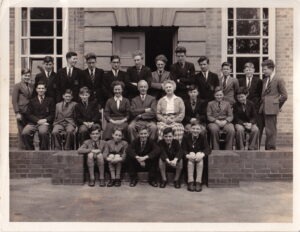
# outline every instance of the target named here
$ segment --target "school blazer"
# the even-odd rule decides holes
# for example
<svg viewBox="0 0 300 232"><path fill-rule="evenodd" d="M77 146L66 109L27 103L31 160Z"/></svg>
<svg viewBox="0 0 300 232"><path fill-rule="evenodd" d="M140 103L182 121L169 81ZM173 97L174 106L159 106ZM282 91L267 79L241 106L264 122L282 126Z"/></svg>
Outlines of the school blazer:
<svg viewBox="0 0 300 232"><path fill-rule="evenodd" d="M159 146L161 150L160 157L163 161L166 161L167 157L169 160L173 160L175 158L177 158L179 162L181 160L183 156L183 152L180 145L178 140L174 139L173 139L169 148L168 144L163 140L160 140L158 143Z"/></svg>
<svg viewBox="0 0 300 232"><path fill-rule="evenodd" d="M187 90L186 86L191 82L195 74L195 69L194 64L189 62L185 62L185 65L182 69L179 63L178 62L171 65L170 68L171 75L177 86L176 89L175 93L178 94L179 92L180 96L184 95Z"/></svg>
<svg viewBox="0 0 300 232"><path fill-rule="evenodd" d="M128 120L130 116L130 103L128 99L124 97L120 103L119 110L117 108L116 102L114 99L114 97L113 97L107 100L105 108L104 113L104 115L105 119L108 121L111 119L115 120L122 119L126 117L127 119Z"/></svg>
<svg viewBox="0 0 300 232"><path fill-rule="evenodd" d="M89 140L85 140L83 144L80 147L77 152L79 153L77 154L86 154L92 152L90 151L97 148L94 148L94 141L91 139L87 139ZM103 140L99 140L97 141L96 142L97 146L101 153L103 154L104 150L105 150L106 142Z"/></svg>
<svg viewBox="0 0 300 232"><path fill-rule="evenodd" d="M153 73L152 71L152 75L151 88L158 89L162 89L161 85L164 81L172 79L171 73L169 71L165 71L162 73L161 80L159 80L159 76L158 71L154 71Z"/></svg>
<svg viewBox="0 0 300 232"><path fill-rule="evenodd" d="M15 114L16 113L25 113L27 109L29 102L32 97L34 89L33 85L31 84L27 85L29 86L29 92L26 84L22 81L14 85L12 95L12 102Z"/></svg>
<svg viewBox="0 0 300 232"><path fill-rule="evenodd" d="M254 103L255 107L257 110L258 111L260 104L261 100L262 86L262 81L259 77L255 77L253 76L250 86L249 91L248 89L249 93L247 99ZM243 78L239 78L239 86L242 87L247 87L247 84L246 77L241 77Z"/></svg>
<svg viewBox="0 0 300 232"><path fill-rule="evenodd" d="M127 155L132 158L134 158L138 155L139 156L144 156L148 155L150 159L154 159L158 157L160 153L160 148L156 145L156 141L153 140L148 138L147 140L143 152L141 149L141 143L139 138L136 138L127 148Z"/></svg>
<svg viewBox="0 0 300 232"><path fill-rule="evenodd" d="M82 125L84 121L85 122L89 122L100 123L100 116L99 107L98 103L96 99L93 100L88 102L88 104L87 109L84 105L81 100L75 107L75 113L76 117L75 117L77 125Z"/></svg>
<svg viewBox="0 0 300 232"><path fill-rule="evenodd" d="M213 122L218 119L219 120L227 120L228 122L232 122L233 120L233 111L231 105L228 101L221 101L220 107L219 109L218 102L215 100L211 101L210 101L207 106L207 119L209 122Z"/></svg>
<svg viewBox="0 0 300 232"><path fill-rule="evenodd" d="M95 77L93 82L92 80L89 71L89 69L88 68L83 71L86 77L87 81L87 86L91 91L91 99L97 99L98 103L102 106L104 106L104 97L102 89L103 89L104 73L103 69L95 68Z"/></svg>
<svg viewBox="0 0 300 232"><path fill-rule="evenodd" d="M241 103L237 102L233 105L233 109L234 121L235 124L239 124L243 125L243 123L248 122L255 124L257 123L257 115L254 103L247 99L245 107L245 112L243 111L243 107Z"/></svg>
<svg viewBox="0 0 300 232"><path fill-rule="evenodd" d="M196 118L198 119L200 123L206 123L206 105L205 101L199 98L198 98L196 102L196 105L194 111L193 108L192 108L190 99L184 101L185 107L185 116L183 122L184 125L190 123L191 118Z"/></svg>
<svg viewBox="0 0 300 232"><path fill-rule="evenodd" d="M71 103L70 101L68 108L63 110L64 101L63 103L63 101L56 104L55 116L55 119L53 125L59 124L60 123L64 121L65 121L74 126L75 127L76 127L75 118L76 117L75 112L75 107L77 103L72 101Z"/></svg>
<svg viewBox="0 0 300 232"><path fill-rule="evenodd" d="M35 90L36 88L38 83L41 82L45 83L46 85L47 90L45 94L46 96L51 97L55 102L58 94L57 83L57 74L53 71L52 70L49 79L46 75L45 70L43 70L43 71L37 74L35 78ZM34 96L38 95L37 94L34 90Z"/></svg>
<svg viewBox="0 0 300 232"><path fill-rule="evenodd" d="M131 114L135 120L138 115L141 115L141 119L144 120L155 120L156 118L156 114L157 104L156 99L152 96L147 94L143 103L140 95L132 99L131 104ZM145 110L147 108L151 108L151 112L146 113Z"/></svg>
<svg viewBox="0 0 300 232"><path fill-rule="evenodd" d="M184 119L185 113L185 106L183 100L179 97L177 95L174 101L174 109L175 115L174 113L175 118L175 122L179 122L180 123ZM160 121L165 122L165 118L164 115L166 115L166 111L167 105L166 96L165 96L158 101L157 108L157 120Z"/></svg>
<svg viewBox="0 0 300 232"><path fill-rule="evenodd" d="M193 144L192 134L188 134L184 136L182 142L182 148L184 155L184 157L191 152L196 152L194 153L201 152L202 152L207 156L211 153L211 149L205 136L201 134L200 133L195 143Z"/></svg>
<svg viewBox="0 0 300 232"><path fill-rule="evenodd" d="M230 76L227 80L226 87L227 88L223 89L224 96L224 100L228 101L232 105L236 102L235 97L236 92L239 87L239 84L237 79ZM220 87L223 88L222 77L220 77L219 80Z"/></svg>
<svg viewBox="0 0 300 232"><path fill-rule="evenodd" d="M208 71L208 76L206 81L206 79L203 75L203 74L201 71L193 77L194 83L198 88L200 97L207 102L213 100L214 100L214 94L215 88L219 86L219 79L217 74L212 72Z"/></svg>

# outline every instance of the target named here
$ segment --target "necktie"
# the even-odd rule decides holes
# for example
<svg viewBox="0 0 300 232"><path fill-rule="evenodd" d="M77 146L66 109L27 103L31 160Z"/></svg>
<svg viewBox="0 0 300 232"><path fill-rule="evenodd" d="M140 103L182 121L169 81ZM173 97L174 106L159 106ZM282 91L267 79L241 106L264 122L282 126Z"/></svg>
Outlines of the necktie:
<svg viewBox="0 0 300 232"><path fill-rule="evenodd" d="M70 79L71 75L71 68L68 68L68 72L67 75Z"/></svg>
<svg viewBox="0 0 300 232"><path fill-rule="evenodd" d="M94 149L98 149L98 146L96 141L94 141L93 146Z"/></svg>
<svg viewBox="0 0 300 232"><path fill-rule="evenodd" d="M205 80L207 80L206 73L207 72L202 72L203 76L204 76Z"/></svg>
<svg viewBox="0 0 300 232"><path fill-rule="evenodd" d="M93 83L95 79L94 71L93 68L90 73L91 73L90 76Z"/></svg>
<svg viewBox="0 0 300 232"><path fill-rule="evenodd" d="M64 105L64 109L66 110L68 108L69 104L67 101Z"/></svg>
<svg viewBox="0 0 300 232"><path fill-rule="evenodd" d="M137 71L138 74L140 74L141 70L141 68L138 68Z"/></svg>
<svg viewBox="0 0 300 232"><path fill-rule="evenodd" d="M49 79L50 75L50 71L47 71L47 76Z"/></svg>
<svg viewBox="0 0 300 232"><path fill-rule="evenodd" d="M159 79L159 83L161 83L162 73L162 71L159 71L158 75Z"/></svg>
<svg viewBox="0 0 300 232"><path fill-rule="evenodd" d="M180 63L180 67L183 68L184 68L184 63Z"/></svg>
<svg viewBox="0 0 300 232"><path fill-rule="evenodd" d="M145 95L141 95L141 99L143 103L145 99Z"/></svg>
<svg viewBox="0 0 300 232"><path fill-rule="evenodd" d="M40 104L42 104L44 100L44 96L41 96L40 99Z"/></svg>
<svg viewBox="0 0 300 232"><path fill-rule="evenodd" d="M222 86L224 90L226 88L226 84L227 76L224 76L223 85Z"/></svg>
<svg viewBox="0 0 300 232"><path fill-rule="evenodd" d="M270 77L266 77L268 78L267 81L266 87L264 93L265 96L267 94L270 93L271 89L271 82Z"/></svg>
<svg viewBox="0 0 300 232"><path fill-rule="evenodd" d="M30 96L31 91L30 90L29 85L30 84L26 83L27 90Z"/></svg>
<svg viewBox="0 0 300 232"><path fill-rule="evenodd" d="M87 102L83 102L85 108L89 107L88 106L88 103Z"/></svg>
<svg viewBox="0 0 300 232"><path fill-rule="evenodd" d="M218 102L218 108L220 112L221 110L221 102Z"/></svg>
<svg viewBox="0 0 300 232"><path fill-rule="evenodd" d="M243 112L245 112L246 108L246 104L244 103L242 104Z"/></svg>
<svg viewBox="0 0 300 232"><path fill-rule="evenodd" d="M145 141L141 142L141 151L144 151L145 146L145 142L143 142Z"/></svg>
<svg viewBox="0 0 300 232"><path fill-rule="evenodd" d="M247 89L248 88L249 90L251 83L251 78L249 76L248 81Z"/></svg>
<svg viewBox="0 0 300 232"><path fill-rule="evenodd" d="M191 104L193 111L195 108L196 104L196 100L192 100Z"/></svg>

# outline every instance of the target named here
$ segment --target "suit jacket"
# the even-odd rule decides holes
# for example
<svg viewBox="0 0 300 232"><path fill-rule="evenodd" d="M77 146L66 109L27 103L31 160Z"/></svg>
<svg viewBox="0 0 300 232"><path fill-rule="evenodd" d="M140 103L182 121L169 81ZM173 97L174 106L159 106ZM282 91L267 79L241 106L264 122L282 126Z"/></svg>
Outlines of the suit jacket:
<svg viewBox="0 0 300 232"><path fill-rule="evenodd" d="M119 70L117 75L116 78L111 70L104 74L103 83L103 88L102 88L104 99L104 105L102 106L105 106L106 101L110 98L114 96L111 85L113 81L121 81L125 84L126 84L127 78L127 73L123 71ZM123 91L123 96L126 97L127 97L127 91L126 87Z"/></svg>
<svg viewBox="0 0 300 232"><path fill-rule="evenodd" d="M73 92L73 100L77 102L79 100L79 96L78 96L80 87L89 86L89 82L86 75L85 74L81 69L74 67L73 68L72 74L70 78L67 75L67 69L66 67L59 70L58 70L57 74L57 78L58 94L56 103L62 101L62 96L64 93L66 89L71 89Z"/></svg>
<svg viewBox="0 0 300 232"><path fill-rule="evenodd" d="M262 98L262 102L260 108L259 113L263 113L267 115L276 115L280 112L279 111L287 99L288 97L287 91L285 87L285 83L283 79L280 77L276 76L275 75L271 81L270 87L271 88L267 89L267 82L268 78L263 79Z"/></svg>
<svg viewBox="0 0 300 232"><path fill-rule="evenodd" d="M41 82L45 83L46 85L47 90L45 95L48 97L51 97L55 102L57 97L58 93L57 84L57 74L53 71L52 70L49 79L46 75L45 71L42 72L37 74L35 78L35 88L36 88L38 83ZM34 90L34 96L38 95L37 94Z"/></svg>
<svg viewBox="0 0 300 232"><path fill-rule="evenodd" d="M260 105L262 89L262 80L258 77L253 77L250 85L249 92L247 99L253 102L258 112L258 110ZM247 84L246 77L241 77L243 78L239 78L239 86L242 87L247 87Z"/></svg>
<svg viewBox="0 0 300 232"><path fill-rule="evenodd" d="M185 62L185 66L182 68L180 64L178 62L171 65L170 68L171 75L173 79L176 83L177 87L176 88L175 94L185 99L188 97L187 92L187 85L189 85L192 81L193 76L194 78L195 73L195 69L194 64L189 62Z"/></svg>
<svg viewBox="0 0 300 232"><path fill-rule="evenodd" d="M220 109L219 107L219 103L215 100L210 102L209 102L207 106L207 118L208 122L213 122L218 119L219 120L227 120L228 122L232 122L233 120L233 113L231 105L228 101L224 101L224 100L220 102Z"/></svg>
<svg viewBox="0 0 300 232"><path fill-rule="evenodd" d="M155 97L156 97L157 100L163 96L165 95L165 91L162 88L162 83L167 80L173 79L170 72L166 71L163 72L161 78L159 78L159 76L158 71L154 71L153 73L152 71L152 77L151 86L149 89L149 94Z"/></svg>
<svg viewBox="0 0 300 232"><path fill-rule="evenodd" d="M138 155L139 156L144 156L148 155L150 159L153 159L158 157L160 153L160 148L156 145L156 141L153 140L148 138L146 142L145 146L143 150L141 150L141 143L139 138L137 138L128 146L127 151L127 155L133 158L134 158Z"/></svg>
<svg viewBox="0 0 300 232"><path fill-rule="evenodd" d="M143 65L139 74L135 66L127 68L127 82L126 80L127 96L130 100L131 99L139 94L137 87L137 86L131 84L131 82L137 83L141 80L143 80L147 81L148 85L151 86L151 82L152 78L151 70L150 68Z"/></svg>
<svg viewBox="0 0 300 232"><path fill-rule="evenodd" d="M44 99L42 103L41 104L37 96L33 98L32 98L29 103L26 111L25 116L29 123L37 124L37 122L41 119L46 119L49 124L51 124L53 122L55 111L55 104L52 98L46 97Z"/></svg>
<svg viewBox="0 0 300 232"><path fill-rule="evenodd" d="M77 103L72 101L72 103L71 101L66 109L64 106L65 101L63 101L56 104L55 117L55 119L53 125L60 124L64 122L66 122L74 126L74 127L76 126L75 119L76 115L75 114L75 107Z"/></svg>
<svg viewBox="0 0 300 232"><path fill-rule="evenodd" d="M243 125L243 123L248 122L255 124L257 123L257 115L254 103L247 99L245 107L245 112L241 103L237 102L233 105L233 109L234 121L235 124L239 124Z"/></svg>
<svg viewBox="0 0 300 232"><path fill-rule="evenodd" d="M161 150L160 157L163 161L166 161L167 157L170 160L172 160L177 157L178 161L182 159L183 155L183 152L180 145L178 140L174 139L173 139L169 148L168 144L163 140L160 140L158 143L159 146Z"/></svg>
<svg viewBox="0 0 300 232"><path fill-rule="evenodd" d="M206 104L202 99L198 98L196 102L196 105L194 109L192 107L190 99L184 101L185 107L185 116L183 122L184 125L190 123L191 118L195 118L198 119L201 124L205 124L206 122Z"/></svg>
<svg viewBox="0 0 300 232"><path fill-rule="evenodd" d="M94 99L96 99L98 103L102 106L104 106L104 102L103 89L103 85L104 73L103 69L95 68L94 81L92 81L89 70L88 68L84 70L84 74L86 75L87 82L87 86L91 91L91 100Z"/></svg>
<svg viewBox="0 0 300 232"><path fill-rule="evenodd" d="M219 79L217 74L209 71L208 72L207 80L204 76L202 72L197 73L193 79L194 80L194 84L198 87L199 92L199 96L207 103L210 101L214 100L214 94L215 88L219 86Z"/></svg>
<svg viewBox="0 0 300 232"><path fill-rule="evenodd" d="M81 154L87 154L91 152L91 150L96 149L94 145L94 141L91 139L89 139L85 141L84 142L78 150L78 153ZM106 142L103 140L99 140L97 141L96 142L97 146L101 153L103 154L104 150L105 150Z"/></svg>
<svg viewBox="0 0 300 232"><path fill-rule="evenodd" d="M20 82L14 85L12 95L12 102L15 113L25 113L27 109L29 102L32 97L34 89L33 85L32 84L28 84L29 89L23 81Z"/></svg>
<svg viewBox="0 0 300 232"><path fill-rule="evenodd" d="M126 117L128 121L130 114L130 103L128 99L124 97L120 103L119 109L117 109L117 105L115 99L114 101L114 97L111 98L107 100L104 112L105 119L108 121L111 119L116 120L122 119Z"/></svg>
<svg viewBox="0 0 300 232"><path fill-rule="evenodd" d="M154 120L156 119L156 115L157 103L155 98L154 97L147 94L143 103L141 96L137 96L131 100L131 113L135 120L136 118L139 115L141 115L141 119L144 120ZM151 112L147 112L146 114L145 109L147 108L151 108Z"/></svg>
<svg viewBox="0 0 300 232"><path fill-rule="evenodd" d="M207 156L211 153L211 149L209 145L208 144L206 137L201 134L200 133L197 139L193 141L193 139L192 134L188 134L184 136L182 142L182 149L184 153L184 157L191 152L202 152Z"/></svg>
<svg viewBox="0 0 300 232"><path fill-rule="evenodd" d="M223 89L224 96L224 100L228 101L232 105L236 102L235 97L236 92L239 87L239 83L237 79L230 76L230 77L227 78L226 85L226 87L227 88ZM219 81L220 87L223 88L223 84L222 80L223 80L221 76L219 79Z"/></svg>
<svg viewBox="0 0 300 232"><path fill-rule="evenodd" d="M100 123L100 116L99 107L98 103L96 99L93 100L88 102L88 104L87 109L84 105L81 100L75 107L75 116L76 122L78 125L82 125L84 121L85 122L89 122Z"/></svg>
<svg viewBox="0 0 300 232"><path fill-rule="evenodd" d="M185 113L185 106L183 101L180 97L174 96L176 97L174 100L174 117L175 122L179 122L180 123L184 119ZM167 114L166 111L167 107L167 103L166 96L165 96L158 101L157 108L157 117L158 121L160 121L165 122Z"/></svg>
<svg viewBox="0 0 300 232"><path fill-rule="evenodd" d="M113 155L119 154L124 162L125 158L126 160L126 152L128 144L125 140L122 140L116 144L114 140L112 139L106 142L106 144L105 149L103 153L104 158L107 158L109 154L115 154Z"/></svg>

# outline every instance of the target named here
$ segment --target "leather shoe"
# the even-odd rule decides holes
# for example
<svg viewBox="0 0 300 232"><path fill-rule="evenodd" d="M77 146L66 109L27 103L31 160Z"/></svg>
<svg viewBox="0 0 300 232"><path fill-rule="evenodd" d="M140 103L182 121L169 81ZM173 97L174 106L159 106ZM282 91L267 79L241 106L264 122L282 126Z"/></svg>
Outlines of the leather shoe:
<svg viewBox="0 0 300 232"><path fill-rule="evenodd" d="M89 184L87 184L91 187L94 187L95 185L95 179L90 179L89 182Z"/></svg>
<svg viewBox="0 0 300 232"><path fill-rule="evenodd" d="M179 180L175 181L174 182L174 187L178 189L181 188L181 184Z"/></svg>
<svg viewBox="0 0 300 232"><path fill-rule="evenodd" d="M154 187L158 187L158 185L156 181L149 181L149 184Z"/></svg>
<svg viewBox="0 0 300 232"><path fill-rule="evenodd" d="M100 179L99 182L99 186L101 187L105 187L106 185L105 184L105 180L104 179Z"/></svg>
<svg viewBox="0 0 300 232"><path fill-rule="evenodd" d="M194 192L192 191L195 191L195 187L193 182L189 182L188 185L188 189L187 187L188 191Z"/></svg>
<svg viewBox="0 0 300 232"><path fill-rule="evenodd" d="M195 191L197 192L201 192L202 190L202 184L200 182L196 182L195 187Z"/></svg>
<svg viewBox="0 0 300 232"><path fill-rule="evenodd" d="M107 185L107 187L111 187L115 185L115 180L114 179L110 179Z"/></svg>
<svg viewBox="0 0 300 232"><path fill-rule="evenodd" d="M115 182L115 187L120 187L121 185L121 180L120 179L116 179Z"/></svg>
<svg viewBox="0 0 300 232"><path fill-rule="evenodd" d="M167 181L161 181L160 184L159 188L160 187L161 188L165 188L167 184Z"/></svg>
<svg viewBox="0 0 300 232"><path fill-rule="evenodd" d="M133 180L131 180L130 183L130 187L135 187L138 181L135 179Z"/></svg>

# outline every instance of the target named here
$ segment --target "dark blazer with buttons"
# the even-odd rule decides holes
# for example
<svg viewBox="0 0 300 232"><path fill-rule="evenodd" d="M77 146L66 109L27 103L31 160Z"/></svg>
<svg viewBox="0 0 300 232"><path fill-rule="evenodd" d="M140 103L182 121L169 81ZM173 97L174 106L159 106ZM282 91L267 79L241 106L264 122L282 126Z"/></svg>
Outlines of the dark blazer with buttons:
<svg viewBox="0 0 300 232"><path fill-rule="evenodd" d="M49 124L51 124L53 122L55 113L55 104L52 98L46 97L44 99L42 103L41 104L37 96L33 98L32 98L29 103L28 106L25 116L28 122L33 124L37 124L37 122L41 119L46 119Z"/></svg>
<svg viewBox="0 0 300 232"><path fill-rule="evenodd" d="M111 119L116 120L122 119L126 117L127 119L128 120L130 116L130 103L128 99L123 97L122 101L120 103L119 109L117 109L117 104L114 98L114 97L111 98L107 100L104 112L104 114L105 119L108 121Z"/></svg>
<svg viewBox="0 0 300 232"><path fill-rule="evenodd" d="M96 99L93 100L88 102L88 106L86 108L84 105L81 100L75 107L75 119L77 123L77 125L82 125L84 121L85 122L89 122L100 123L100 118L99 107L98 103Z"/></svg>
<svg viewBox="0 0 300 232"><path fill-rule="evenodd" d="M205 155L206 156L210 154L211 153L211 149L209 145L208 144L206 137L200 133L196 141L193 144L192 134L189 133L183 137L182 144L182 148L184 155L184 157L191 152L203 152Z"/></svg>
<svg viewBox="0 0 300 232"><path fill-rule="evenodd" d="M156 141L153 140L148 138L147 140L144 148L142 152L141 147L141 143L139 138L136 138L127 148L127 155L132 158L134 158L138 155L139 156L144 156L148 155L150 159L158 158L158 157L160 153L161 152L159 147L157 146Z"/></svg>
<svg viewBox="0 0 300 232"><path fill-rule="evenodd" d="M51 97L55 102L58 94L57 83L57 74L53 71L51 71L50 77L47 77L45 71L42 72L37 74L35 78L35 88L36 88L38 83L41 82L45 83L46 85L47 90L45 94L47 97ZM38 95L37 94L34 90L34 96Z"/></svg>
<svg viewBox="0 0 300 232"><path fill-rule="evenodd" d="M132 99L131 104L131 113L134 119L139 115L141 115L141 119L144 120L154 120L156 119L156 115L157 103L155 98L154 97L147 94L145 98L144 103L142 100L140 96L136 96L136 97ZM151 108L151 112L145 112L146 107L147 108Z"/></svg>
<svg viewBox="0 0 300 232"><path fill-rule="evenodd" d="M91 91L91 100L93 99L97 99L98 102L103 108L104 104L104 98L102 88L103 90L103 85L104 73L103 69L95 68L95 73L94 75L95 77L93 82L90 75L89 69L85 69L84 72L86 76L87 82L87 86Z"/></svg>
<svg viewBox="0 0 300 232"><path fill-rule="evenodd" d="M206 103L202 99L198 98L196 102L196 105L194 109L192 107L190 99L188 99L184 101L185 107L185 117L183 121L184 126L185 125L189 123L190 123L191 118L197 118L201 124L205 124L206 122Z"/></svg>
<svg viewBox="0 0 300 232"><path fill-rule="evenodd" d="M239 124L243 125L243 123L248 122L255 124L257 123L257 115L254 103L249 100L246 100L245 110L244 112L243 107L241 103L237 102L233 105L233 109L234 121L235 124Z"/></svg>
<svg viewBox="0 0 300 232"><path fill-rule="evenodd" d="M166 161L167 157L169 160L173 160L175 158L177 158L179 162L181 160L183 156L183 152L180 145L178 140L174 139L173 139L169 148L169 146L164 140L160 140L158 143L159 146L161 150L160 156L161 160Z"/></svg>
<svg viewBox="0 0 300 232"><path fill-rule="evenodd" d="M258 110L260 105L262 89L262 80L258 77L253 77L250 85L249 92L247 99L253 102L258 112ZM239 86L242 87L247 87L247 84L246 77L241 77L243 78L239 78Z"/></svg>
<svg viewBox="0 0 300 232"><path fill-rule="evenodd" d="M25 83L25 82L22 81L14 85L12 95L12 102L15 113L25 113L27 109L29 102L32 97L34 91L34 87L32 84L28 84L29 90L28 89Z"/></svg>

